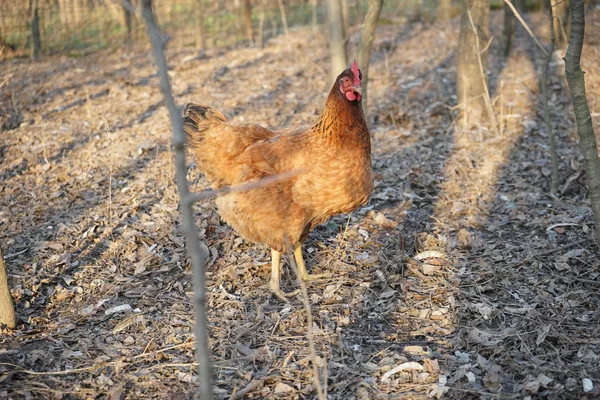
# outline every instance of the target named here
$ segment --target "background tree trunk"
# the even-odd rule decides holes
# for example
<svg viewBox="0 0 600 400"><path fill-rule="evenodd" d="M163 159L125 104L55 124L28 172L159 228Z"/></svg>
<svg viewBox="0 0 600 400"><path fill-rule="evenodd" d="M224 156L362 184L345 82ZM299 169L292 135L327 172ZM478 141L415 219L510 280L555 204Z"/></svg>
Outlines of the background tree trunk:
<svg viewBox="0 0 600 400"><path fill-rule="evenodd" d="M198 0L197 5L198 19L197 17L198 31L197 42L197 46L199 50L204 50L206 46L205 45L206 39L205 41L204 21L205 17L204 13L205 9L203 4L204 0Z"/></svg>
<svg viewBox="0 0 600 400"><path fill-rule="evenodd" d="M558 48L563 48L567 45L568 39L567 32L570 32L569 25L569 2L570 1L566 0L556 2L553 8L553 12L555 17L553 20L555 40Z"/></svg>
<svg viewBox="0 0 600 400"><path fill-rule="evenodd" d="M312 20L312 31L314 35L316 35L318 30L318 21L317 4L317 0L311 0Z"/></svg>
<svg viewBox="0 0 600 400"><path fill-rule="evenodd" d="M503 29L504 51L504 56L507 57L509 56L512 48L515 30L515 18L512 11L508 5L504 2L504 20Z"/></svg>
<svg viewBox="0 0 600 400"><path fill-rule="evenodd" d="M436 10L436 19L439 21L446 21L450 19L451 17L452 6L451 5L451 0L440 0L438 4L438 6Z"/></svg>
<svg viewBox="0 0 600 400"><path fill-rule="evenodd" d="M123 6L124 17L127 31L127 39L130 43L131 42L133 38L133 27L132 12L124 3Z"/></svg>
<svg viewBox="0 0 600 400"><path fill-rule="evenodd" d="M383 4L383 0L369 0L367 12L361 30L361 40L358 55L358 61L362 74L362 95L363 109L366 113L367 107L367 92L368 78L369 62L372 44L375 36L375 30L381 11Z"/></svg>
<svg viewBox="0 0 600 400"><path fill-rule="evenodd" d="M343 31L342 13L341 12L339 0L327 0L327 14L328 18L330 41L331 69L332 79L335 79L341 72L347 68L347 56L345 46L345 41Z"/></svg>
<svg viewBox="0 0 600 400"><path fill-rule="evenodd" d="M0 250L0 325L6 325L7 327L13 329L16 325L16 319L12 300L9 289L6 268L1 249Z"/></svg>
<svg viewBox="0 0 600 400"><path fill-rule="evenodd" d="M584 74L581 68L580 61L584 39L585 23L584 0L571 0L571 29L568 48L565 58L565 72L572 99L573 106L577 124L577 129L583 151L586 167L587 182L595 220L595 227L596 239L600 241L600 161L598 154L597 145L586 95Z"/></svg>
<svg viewBox="0 0 600 400"><path fill-rule="evenodd" d="M252 13L250 0L244 0L244 16L246 35L249 45L253 45L254 43L254 36L252 20Z"/></svg>
<svg viewBox="0 0 600 400"><path fill-rule="evenodd" d="M31 2L31 6L33 7L31 14L32 15L31 24L32 41L33 41L32 57L35 61L38 59L41 53L41 39L40 30L38 9L37 2Z"/></svg>
<svg viewBox="0 0 600 400"><path fill-rule="evenodd" d="M283 0L278 0L278 3L280 11L282 21L283 31L284 29L284 34L288 35L288 28L286 12L284 2L283 4Z"/></svg>
<svg viewBox="0 0 600 400"><path fill-rule="evenodd" d="M488 41L489 29L489 16L490 0L465 0L460 30L458 51L457 80L457 91L459 104L461 108L460 123L462 128L466 128L484 121L487 113L487 108L485 99L486 95L487 75L482 75L480 70L478 57L476 53L476 36L471 26L468 14L469 10L478 34L482 49ZM484 71L487 71L487 50L481 56Z"/></svg>
<svg viewBox="0 0 600 400"><path fill-rule="evenodd" d="M346 42L347 43L350 33L349 34L350 28L350 12L348 4L348 0L340 0L340 5L342 16L344 38Z"/></svg>

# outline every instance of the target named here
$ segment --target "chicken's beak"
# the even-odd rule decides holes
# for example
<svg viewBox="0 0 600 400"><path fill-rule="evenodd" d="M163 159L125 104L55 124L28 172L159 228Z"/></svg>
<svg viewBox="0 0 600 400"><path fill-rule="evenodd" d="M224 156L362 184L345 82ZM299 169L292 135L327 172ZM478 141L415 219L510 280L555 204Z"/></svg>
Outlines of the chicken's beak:
<svg viewBox="0 0 600 400"><path fill-rule="evenodd" d="M362 86L353 86L353 91L359 94L360 95L362 95Z"/></svg>

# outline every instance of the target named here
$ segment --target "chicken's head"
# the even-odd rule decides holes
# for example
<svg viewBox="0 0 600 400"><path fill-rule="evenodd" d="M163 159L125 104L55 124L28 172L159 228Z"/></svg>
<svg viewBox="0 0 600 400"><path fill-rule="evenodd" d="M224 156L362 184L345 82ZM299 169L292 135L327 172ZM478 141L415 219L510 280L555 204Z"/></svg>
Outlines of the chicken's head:
<svg viewBox="0 0 600 400"><path fill-rule="evenodd" d="M356 59L352 64L351 68L347 69L338 76L338 81L340 86L340 90L345 96L349 101L361 101L362 85L362 74L359 68Z"/></svg>

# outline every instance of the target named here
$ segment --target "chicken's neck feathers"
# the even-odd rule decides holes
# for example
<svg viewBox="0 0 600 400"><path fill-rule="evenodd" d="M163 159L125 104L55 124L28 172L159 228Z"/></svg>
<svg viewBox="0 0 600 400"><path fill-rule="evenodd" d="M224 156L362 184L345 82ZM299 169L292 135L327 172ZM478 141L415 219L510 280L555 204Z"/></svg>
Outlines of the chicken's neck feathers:
<svg viewBox="0 0 600 400"><path fill-rule="evenodd" d="M320 117L313 126L313 131L322 139L332 144L356 146L358 144L370 145L369 135L367 126L360 101L348 101L336 85L331 91L327 99L323 110Z"/></svg>

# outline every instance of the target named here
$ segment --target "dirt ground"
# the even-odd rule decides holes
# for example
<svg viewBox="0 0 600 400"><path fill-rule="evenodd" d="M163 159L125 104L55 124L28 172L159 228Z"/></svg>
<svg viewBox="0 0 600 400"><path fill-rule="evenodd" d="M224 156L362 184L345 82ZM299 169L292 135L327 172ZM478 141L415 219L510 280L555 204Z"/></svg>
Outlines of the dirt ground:
<svg viewBox="0 0 600 400"><path fill-rule="evenodd" d="M598 251L592 237L593 220L562 61L564 50L558 50L551 64L550 108L559 143L561 184L558 197L549 195L550 167L548 137L542 117L540 90L541 55L521 28L510 58L502 57L501 14L493 14L490 66L490 87L499 130L456 131L456 49L459 22L379 27L370 72L368 115L372 133L376 186L370 203L349 216L340 216L313 231L304 247L309 269L330 277L309 284L317 350L330 399L515 398L590 399L600 395L600 277ZM167 115L148 48L105 52L77 59L54 57L39 62L7 61L2 64L0 170L0 241L7 263L11 288L21 322L19 328L0 337L0 398L190 399L194 388L192 278L181 234ZM197 225L212 254L208 267L209 323L217 398L311 398L315 395L301 298L286 305L269 293L270 254L267 248L247 243L220 220L211 200L196 205ZM193 101L215 106L232 120L258 123L275 129L316 119L330 87L327 48L306 29L270 41L264 49L213 49L200 53L188 49L168 52L172 82L178 103ZM596 134L600 128L600 9L588 13L583 65ZM539 13L527 17L544 44L548 37L547 20ZM203 179L192 163L189 175L195 191L204 189ZM287 273L282 283L286 292L296 288L294 275Z"/></svg>

